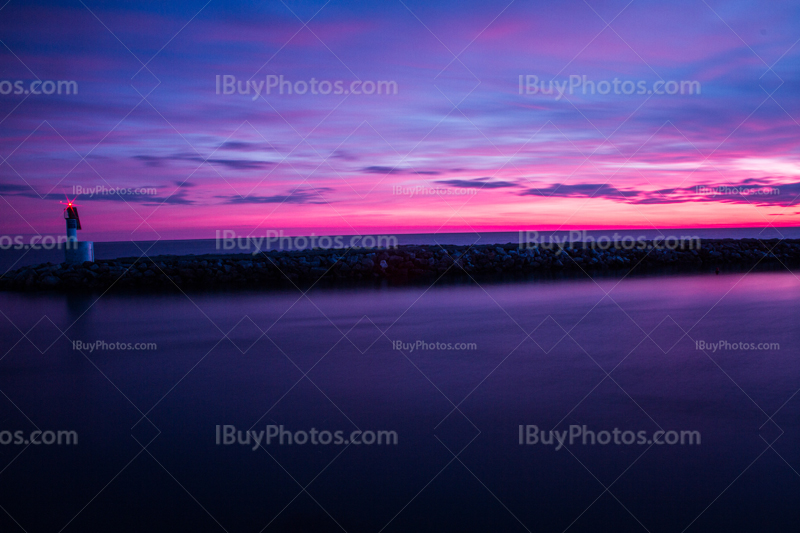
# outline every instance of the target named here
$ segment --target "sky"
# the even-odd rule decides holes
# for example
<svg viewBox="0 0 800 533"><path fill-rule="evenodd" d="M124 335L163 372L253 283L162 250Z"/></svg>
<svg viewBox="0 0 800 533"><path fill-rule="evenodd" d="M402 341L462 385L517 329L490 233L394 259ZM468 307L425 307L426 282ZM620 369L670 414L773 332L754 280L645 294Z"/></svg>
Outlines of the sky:
<svg viewBox="0 0 800 533"><path fill-rule="evenodd" d="M294 0L236 3L223 1L133 2L86 0L45 3L10 0L0 10L0 218L3 234L62 234L62 201L70 197L80 206L83 240L214 238L218 230L258 236L281 230L287 235L434 233L566 229L796 226L800 220L800 24L800 4L793 2L594 0L485 2L416 0L299 2Z"/></svg>

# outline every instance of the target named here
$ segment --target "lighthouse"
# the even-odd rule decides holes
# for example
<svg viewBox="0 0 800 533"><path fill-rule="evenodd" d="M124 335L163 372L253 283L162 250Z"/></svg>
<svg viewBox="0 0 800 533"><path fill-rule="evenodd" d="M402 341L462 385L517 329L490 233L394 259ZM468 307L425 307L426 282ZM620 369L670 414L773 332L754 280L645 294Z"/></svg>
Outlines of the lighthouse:
<svg viewBox="0 0 800 533"><path fill-rule="evenodd" d="M65 244L65 263L81 263L87 261L94 262L93 242L89 241L79 242L77 238L77 230L82 230L77 208L69 201L64 211L64 217L66 221L67 240Z"/></svg>

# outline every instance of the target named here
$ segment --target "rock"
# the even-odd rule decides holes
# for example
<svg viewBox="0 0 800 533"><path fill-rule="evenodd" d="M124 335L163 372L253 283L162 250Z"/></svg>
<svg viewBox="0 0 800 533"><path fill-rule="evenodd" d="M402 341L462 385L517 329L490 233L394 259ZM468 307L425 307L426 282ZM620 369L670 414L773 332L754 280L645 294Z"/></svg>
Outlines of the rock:
<svg viewBox="0 0 800 533"><path fill-rule="evenodd" d="M578 244L563 250L556 246L527 249L513 244L432 247L407 246L378 251L348 250L346 256L320 251L264 251L256 261L251 254L212 254L197 256L161 256L145 261L140 258L124 258L99 263L87 262L80 264L45 264L25 266L0 276L0 290L105 290L111 287L124 287L132 289L170 287L174 284L198 289L229 284L288 285L287 279L300 283L325 277L368 281L385 279L401 282L444 275L450 277L514 273L544 272L552 268L570 271L609 269L624 271L630 266L638 270L674 264L683 268L702 268L709 263L750 266L760 261L782 262L793 267L800 266L800 239L784 240L721 240L709 239L700 247L672 250L653 247L620 247L604 249Z"/></svg>
<svg viewBox="0 0 800 533"><path fill-rule="evenodd" d="M315 267L310 269L309 274L314 278L318 278L323 276L327 273L327 269L323 268Z"/></svg>
<svg viewBox="0 0 800 533"><path fill-rule="evenodd" d="M42 284L47 287L54 287L58 286L61 282L61 281L58 277L50 275L51 276L47 276L42 279Z"/></svg>

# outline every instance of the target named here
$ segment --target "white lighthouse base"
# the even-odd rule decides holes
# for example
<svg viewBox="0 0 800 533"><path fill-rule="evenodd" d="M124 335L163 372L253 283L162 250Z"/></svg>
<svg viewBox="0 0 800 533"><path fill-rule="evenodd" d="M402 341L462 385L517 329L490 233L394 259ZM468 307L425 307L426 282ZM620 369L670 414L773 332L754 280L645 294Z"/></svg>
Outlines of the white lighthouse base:
<svg viewBox="0 0 800 533"><path fill-rule="evenodd" d="M94 258L93 241L67 241L65 248L65 262L70 263L82 263L87 261L94 262Z"/></svg>

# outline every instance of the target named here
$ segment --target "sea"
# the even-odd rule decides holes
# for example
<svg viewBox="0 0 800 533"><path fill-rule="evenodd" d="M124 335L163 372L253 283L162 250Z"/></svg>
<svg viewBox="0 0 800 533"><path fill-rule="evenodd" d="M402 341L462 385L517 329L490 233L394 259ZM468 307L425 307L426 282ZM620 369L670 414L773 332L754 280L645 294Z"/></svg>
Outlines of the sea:
<svg viewBox="0 0 800 533"><path fill-rule="evenodd" d="M0 507L0 531L149 531L540 532L795 531L800 520L800 326L800 277L785 269L766 272L693 273L479 283L471 280L446 284L152 294L0 293ZM213 253L214 240L156 242L148 253ZM134 256L143 243L96 243L98 258ZM401 244L469 244L465 235L405 236ZM708 230L701 238L750 236L747 230ZM482 242L517 242L517 233L481 235Z"/></svg>

